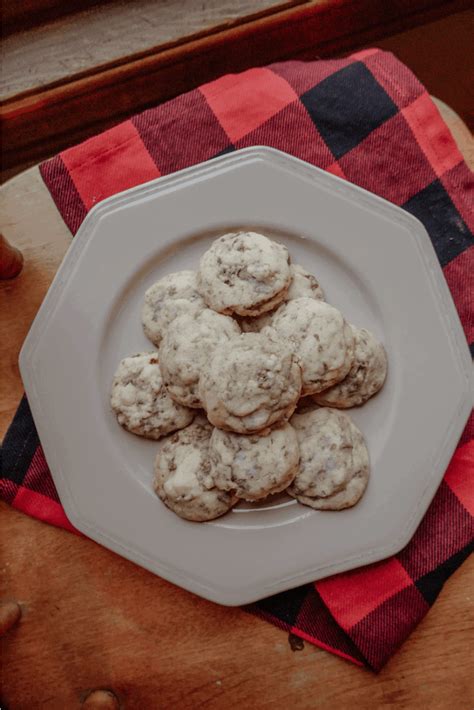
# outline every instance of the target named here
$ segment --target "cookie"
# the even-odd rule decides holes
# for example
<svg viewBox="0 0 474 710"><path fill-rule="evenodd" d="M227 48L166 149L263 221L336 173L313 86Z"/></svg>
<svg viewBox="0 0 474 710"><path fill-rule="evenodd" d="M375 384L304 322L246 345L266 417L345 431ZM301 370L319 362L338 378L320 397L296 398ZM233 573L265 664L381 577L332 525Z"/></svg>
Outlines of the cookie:
<svg viewBox="0 0 474 710"><path fill-rule="evenodd" d="M264 436L250 436L214 429L210 443L211 476L215 485L222 490L231 492L239 498L249 501L256 501L285 489L293 480L298 469L299 451L297 437L292 425L287 424L273 429Z"/></svg>
<svg viewBox="0 0 474 710"><path fill-rule="evenodd" d="M238 501L235 496L214 487L210 472L209 445L212 428L204 417L199 414L191 425L173 435L167 437L156 458L155 469L154 489L165 505L181 517L192 521L201 522L214 519L226 513Z"/></svg>
<svg viewBox="0 0 474 710"><path fill-rule="evenodd" d="M354 352L354 360L350 370L343 380L326 390L314 395L314 399L318 404L332 407L345 408L361 405L380 390L384 383L387 371L387 357L384 347L368 330L352 327L355 345Z"/></svg>
<svg viewBox="0 0 474 710"><path fill-rule="evenodd" d="M218 344L240 334L240 329L236 321L229 317L217 313L210 309L205 309L177 317L169 324L159 350L160 366L164 382L171 397L176 401L183 405L195 408L203 407L198 392L198 385L200 376L206 362Z"/></svg>
<svg viewBox="0 0 474 710"><path fill-rule="evenodd" d="M295 429L300 449L300 460L298 472L287 492L301 503L320 510L339 510L355 505L365 490L369 476L369 458L366 445L361 433L346 414L337 410L328 408L316 408L307 408L292 417L291 424Z"/></svg>
<svg viewBox="0 0 474 710"><path fill-rule="evenodd" d="M147 337L158 347L168 326L176 317L205 307L205 303L197 290L197 276L195 271L185 270L166 275L154 284L146 291L141 315L143 328Z"/></svg>
<svg viewBox="0 0 474 710"><path fill-rule="evenodd" d="M249 434L264 431L277 422L287 421L295 410L301 391L301 370L295 356L286 342L281 340L274 331L269 328L265 335L256 333L244 333L219 344L207 362L202 372L199 387L199 395L211 423L220 428L238 433Z"/></svg>
<svg viewBox="0 0 474 710"><path fill-rule="evenodd" d="M365 491L368 483L369 475L368 467L357 471L342 490L332 495L325 498L311 498L304 496L299 496L298 501L303 504L318 510L327 510L338 511L355 506L359 502Z"/></svg>
<svg viewBox="0 0 474 710"><path fill-rule="evenodd" d="M111 393L111 405L117 417L119 423L126 429L132 433L156 440L163 436L186 426L192 421L194 414L192 410L177 403L169 396L163 382L158 361L157 353L141 353L123 359L119 365L113 381Z"/></svg>
<svg viewBox="0 0 474 710"><path fill-rule="evenodd" d="M221 313L228 314L235 313L244 316L256 316L273 309L285 298L291 279L288 250L282 245L254 232L235 232L224 235L216 240L201 258L198 274L198 290L209 307Z"/></svg>
<svg viewBox="0 0 474 710"><path fill-rule="evenodd" d="M288 301L303 297L308 297L317 300L324 300L324 293L316 277L307 271L300 265L295 264L291 266L291 272L292 278L286 299Z"/></svg>
<svg viewBox="0 0 474 710"><path fill-rule="evenodd" d="M279 308L272 320L272 326L282 338L287 339L299 359L302 369L303 395L317 393L343 379L347 374L352 364L354 355L354 336L351 328L337 309L320 300L304 297L290 301Z"/></svg>
<svg viewBox="0 0 474 710"><path fill-rule="evenodd" d="M238 318L239 324L243 332L250 333L258 333L262 331L264 327L271 326L273 318L275 311L271 311L255 317L242 317Z"/></svg>
<svg viewBox="0 0 474 710"><path fill-rule="evenodd" d="M303 297L313 298L317 300L324 300L324 294L316 278L301 266L296 264L290 266L290 270L292 279L284 302ZM241 327L244 332L260 332L263 328L272 324L272 319L276 310L253 318L249 317L242 317L239 321Z"/></svg>

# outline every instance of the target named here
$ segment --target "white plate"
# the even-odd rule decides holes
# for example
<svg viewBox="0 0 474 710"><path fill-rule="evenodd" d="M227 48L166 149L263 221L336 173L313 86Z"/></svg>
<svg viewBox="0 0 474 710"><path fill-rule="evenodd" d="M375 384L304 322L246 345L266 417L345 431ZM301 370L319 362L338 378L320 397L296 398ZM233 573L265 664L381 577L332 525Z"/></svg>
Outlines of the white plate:
<svg viewBox="0 0 474 710"><path fill-rule="evenodd" d="M22 377L49 466L68 517L79 530L109 548L177 584L213 601L230 605L243 604L316 579L385 558L401 549L411 538L438 487L470 411L470 356L461 326L428 235L419 221L386 201L299 160L270 148L249 148L157 180L103 201L89 213L72 245L35 320L19 357ZM243 505L213 523L197 524L181 520L163 505L152 491L152 468L158 444L131 435L119 427L109 407L109 391L114 370L122 357L151 347L140 329L140 306L146 287L168 272L197 266L199 256L217 235L235 228L254 228L287 244L294 262L304 265L320 279L329 302L342 309L349 321L372 330L386 344L390 372L383 390L362 408L350 412L367 439L373 473L365 496L355 508L338 513L316 512L283 495L259 506Z"/></svg>

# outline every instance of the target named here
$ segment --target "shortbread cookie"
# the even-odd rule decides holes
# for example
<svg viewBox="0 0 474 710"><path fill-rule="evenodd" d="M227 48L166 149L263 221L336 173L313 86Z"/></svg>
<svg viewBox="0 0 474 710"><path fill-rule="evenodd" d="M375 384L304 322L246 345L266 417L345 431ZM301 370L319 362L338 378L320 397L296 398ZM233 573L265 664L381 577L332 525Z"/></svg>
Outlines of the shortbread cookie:
<svg viewBox="0 0 474 710"><path fill-rule="evenodd" d="M238 433L247 434L264 431L277 422L287 421L295 409L301 392L301 369L294 354L286 341L280 339L272 329L267 329L265 335L257 333L243 333L217 345L212 355L207 361L200 378L199 395L211 423L220 428Z"/></svg>
<svg viewBox="0 0 474 710"><path fill-rule="evenodd" d="M169 324L178 316L202 309L206 305L197 290L197 273L188 269L180 272L170 273L155 283L146 291L142 311L142 323L145 335L158 347Z"/></svg>
<svg viewBox="0 0 474 710"><path fill-rule="evenodd" d="M163 382L158 361L157 353L141 353L123 359L116 371L111 390L111 405L117 417L119 423L126 429L132 433L156 440L163 436L188 425L192 420L195 414L192 410L177 403L169 396Z"/></svg>
<svg viewBox="0 0 474 710"><path fill-rule="evenodd" d="M293 480L298 468L299 452L297 437L293 428L288 423L280 427L274 428L266 436L250 436L214 429L211 438L210 446L211 476L214 483L220 489L234 493L237 497L250 501L260 500L270 494L276 493L286 488Z"/></svg>
<svg viewBox="0 0 474 710"><path fill-rule="evenodd" d="M367 485L369 474L369 458L366 444L360 431L345 413L329 408L316 408L314 406L294 415L291 420L291 425L295 428L300 448L300 460L298 473L287 492L304 504L316 509L337 510L353 506L359 500Z"/></svg>
<svg viewBox="0 0 474 710"><path fill-rule="evenodd" d="M285 298L291 279L288 250L282 245L254 232L237 232L224 235L216 240L201 258L198 275L198 289L208 306L221 313L256 316L273 309Z"/></svg>
<svg viewBox="0 0 474 710"><path fill-rule="evenodd" d="M238 500L233 494L215 488L210 473L209 446L212 428L203 416L198 415L192 424L174 435L168 436L156 458L154 487L156 492L163 502L180 517L190 520L200 522L214 519L226 513Z"/></svg>
<svg viewBox="0 0 474 710"><path fill-rule="evenodd" d="M316 278L299 265L290 265L290 270L292 278L287 294L284 302L303 297L313 298L317 300L324 300L324 293ZM239 319L240 326L244 332L260 332L263 328L272 324L272 319L277 309L273 311L265 313L256 317L243 317Z"/></svg>
<svg viewBox="0 0 474 710"><path fill-rule="evenodd" d="M171 397L182 405L200 409L202 405L198 392L198 383L205 363L219 343L223 342L240 333L240 329L236 321L230 317L219 314L207 308L190 314L179 316L169 324L159 350L160 364L164 382Z"/></svg>
<svg viewBox="0 0 474 710"><path fill-rule="evenodd" d="M351 328L337 309L320 300L303 297L288 302L280 307L272 320L272 326L282 338L287 339L301 362L303 383L303 395L317 393L343 379L352 365L354 353L354 337Z"/></svg>
<svg viewBox="0 0 474 710"><path fill-rule="evenodd" d="M361 405L380 390L384 383L387 371L387 359L384 347L370 332L363 328L359 329L352 326L355 341L354 360L350 370L343 380L326 390L314 395L314 399L318 404L340 408L346 408Z"/></svg>

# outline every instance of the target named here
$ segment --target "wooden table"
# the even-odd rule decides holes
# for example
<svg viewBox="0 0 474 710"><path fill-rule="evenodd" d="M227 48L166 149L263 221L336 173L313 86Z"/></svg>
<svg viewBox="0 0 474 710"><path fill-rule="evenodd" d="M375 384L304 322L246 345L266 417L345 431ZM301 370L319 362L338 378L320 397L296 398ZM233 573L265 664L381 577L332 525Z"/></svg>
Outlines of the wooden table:
<svg viewBox="0 0 474 710"><path fill-rule="evenodd" d="M474 706L474 686L472 682L474 613L474 559L468 560L447 584L435 606L397 654L378 676L345 662L307 643L301 650L292 650L286 633L238 609L225 608L197 598L125 560L89 540L49 526L17 512L2 504L0 508L1 572L0 599L19 601L23 618L2 637L2 697L10 710L72 710L80 707L90 691L97 688L113 689L121 707L133 710L253 708L341 709L348 708L417 708L469 710ZM19 349L71 239L35 167L11 180L2 189L2 219L0 231L25 254L25 267L17 279L0 283L0 354L3 372L0 381L0 433L5 431L22 393L17 361ZM440 108L466 158L474 165L473 138L455 113L439 102Z"/></svg>

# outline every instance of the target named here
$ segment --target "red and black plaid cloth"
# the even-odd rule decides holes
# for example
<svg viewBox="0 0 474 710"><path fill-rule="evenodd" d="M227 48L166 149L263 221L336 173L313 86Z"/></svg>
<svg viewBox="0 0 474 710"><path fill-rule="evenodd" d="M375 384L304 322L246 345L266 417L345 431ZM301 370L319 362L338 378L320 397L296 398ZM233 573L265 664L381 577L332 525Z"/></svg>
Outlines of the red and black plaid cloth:
<svg viewBox="0 0 474 710"><path fill-rule="evenodd" d="M221 78L137 116L61 154L41 166L41 174L66 224L74 235L91 207L102 199L127 188L236 149L253 145L273 146L357 184L406 209L422 221L430 235L461 318L471 349L474 338L474 301L473 178L430 96L408 69L388 53L370 49L339 60L309 62L289 61ZM474 420L472 416L431 506L410 544L399 554L386 561L273 596L249 608L253 612L279 626L338 655L378 671L429 610L445 582L472 550L474 534ZM47 522L72 529L64 513L48 469L27 402L24 398L4 441L0 495L13 506Z"/></svg>

